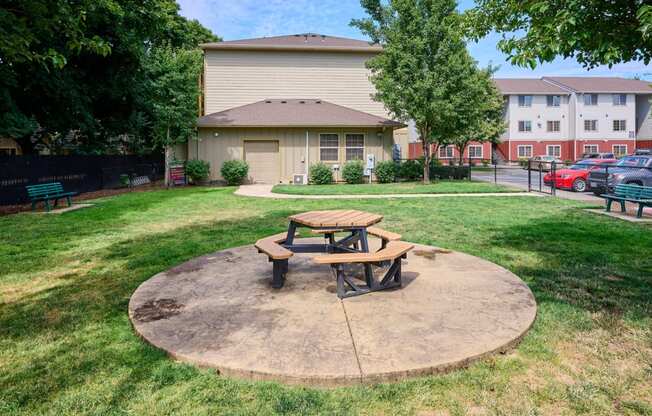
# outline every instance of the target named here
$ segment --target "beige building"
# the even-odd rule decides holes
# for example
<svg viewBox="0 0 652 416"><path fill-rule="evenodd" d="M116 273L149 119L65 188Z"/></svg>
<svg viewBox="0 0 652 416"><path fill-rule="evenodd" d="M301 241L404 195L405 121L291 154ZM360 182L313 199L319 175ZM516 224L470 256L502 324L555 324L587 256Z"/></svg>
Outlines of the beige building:
<svg viewBox="0 0 652 416"><path fill-rule="evenodd" d="M405 126L390 119L382 103L373 100L374 91L365 62L383 49L364 41L308 33L304 34L203 44L204 64L202 114L199 120L199 140L189 142L188 156L211 162L211 180L221 180L219 170L226 159L245 159L250 165L250 181L265 183L290 183L304 176L312 163L323 162L332 166L337 179L342 165L351 160L366 160L371 155L377 161L390 160L397 139L405 156L407 151L407 135L398 133L395 138L394 131Z"/></svg>

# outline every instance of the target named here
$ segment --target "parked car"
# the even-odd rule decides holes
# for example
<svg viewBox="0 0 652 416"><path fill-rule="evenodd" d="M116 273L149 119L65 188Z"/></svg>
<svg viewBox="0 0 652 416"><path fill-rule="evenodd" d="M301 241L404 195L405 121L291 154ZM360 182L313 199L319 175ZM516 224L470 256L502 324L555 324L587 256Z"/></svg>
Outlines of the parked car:
<svg viewBox="0 0 652 416"><path fill-rule="evenodd" d="M585 153L581 156L580 160L593 159L614 159L616 158L614 154L615 153L607 152L600 152L596 153Z"/></svg>
<svg viewBox="0 0 652 416"><path fill-rule="evenodd" d="M529 165L532 170L536 170L549 171L551 168L552 162L555 162L556 166L563 167L565 162L553 156L541 155L540 156L536 156L529 159L530 162ZM524 164L524 169L527 169L528 164Z"/></svg>
<svg viewBox="0 0 652 416"><path fill-rule="evenodd" d="M589 172L588 180L591 190L597 195L613 191L616 185L621 184L635 184L643 186L652 186L652 155L633 155L627 156L619 160L614 167L604 167L597 168Z"/></svg>
<svg viewBox="0 0 652 416"><path fill-rule="evenodd" d="M581 160L567 168L563 168L555 171L554 176L554 183L556 188L572 190L576 192L584 192L589 189L588 180L588 175L590 171L596 169L602 164L613 164L617 162L617 159L587 159L585 160ZM552 172L544 175L544 184L547 186L552 186L553 182L553 177Z"/></svg>

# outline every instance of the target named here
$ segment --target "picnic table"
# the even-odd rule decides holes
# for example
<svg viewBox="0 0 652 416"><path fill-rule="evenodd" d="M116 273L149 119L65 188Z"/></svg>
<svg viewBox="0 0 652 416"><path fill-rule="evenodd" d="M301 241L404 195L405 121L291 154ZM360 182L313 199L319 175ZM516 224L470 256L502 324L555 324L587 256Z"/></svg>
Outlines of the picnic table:
<svg viewBox="0 0 652 416"><path fill-rule="evenodd" d="M355 210L329 210L325 211L312 211L289 216L288 232L268 237L257 241L255 245L259 252L267 254L269 261L273 262L273 272L272 287L281 288L288 270L288 259L295 253L327 253L329 254L313 258L317 264L331 264L338 277L338 296L342 298L400 285L400 261L413 246L400 240L400 235L373 226L383 220L382 215ZM351 278L345 275L342 266L351 263L363 263L366 283L365 287L355 284ZM325 243L301 242L294 240L299 227L310 228L313 233L324 234ZM384 266L393 261L394 263L380 283L374 279L372 265ZM374 254L369 253L369 233L382 239L381 249ZM338 239L336 234L342 232L348 234ZM345 290L345 285L350 288Z"/></svg>

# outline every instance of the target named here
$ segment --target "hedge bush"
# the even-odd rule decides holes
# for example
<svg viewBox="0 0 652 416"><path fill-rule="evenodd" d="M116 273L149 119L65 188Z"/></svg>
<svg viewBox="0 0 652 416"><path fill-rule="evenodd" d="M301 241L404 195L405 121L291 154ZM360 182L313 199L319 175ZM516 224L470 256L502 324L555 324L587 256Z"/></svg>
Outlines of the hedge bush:
<svg viewBox="0 0 652 416"><path fill-rule="evenodd" d="M397 173L397 164L393 161L382 161L377 164L375 171L376 177L379 183L390 183L395 181Z"/></svg>
<svg viewBox="0 0 652 416"><path fill-rule="evenodd" d="M421 179L423 174L423 164L416 160L407 160L402 162L399 169L399 177L405 180L411 181L415 181Z"/></svg>
<svg viewBox="0 0 652 416"><path fill-rule="evenodd" d="M240 185L247 176L249 167L246 161L242 160L228 160L223 163L221 170L221 175L226 181L228 185Z"/></svg>
<svg viewBox="0 0 652 416"><path fill-rule="evenodd" d="M197 159L193 159L185 162L185 172L187 176L191 179L193 183L197 183L207 179L210 173L210 166L209 162L203 160Z"/></svg>
<svg viewBox="0 0 652 416"><path fill-rule="evenodd" d="M332 170L330 166L324 163L317 163L310 166L309 171L309 180L310 184L322 185L329 184L333 183L333 175Z"/></svg>
<svg viewBox="0 0 652 416"><path fill-rule="evenodd" d="M347 183L352 184L359 184L363 182L364 178L364 166L362 161L352 161L345 163L342 172L342 176Z"/></svg>

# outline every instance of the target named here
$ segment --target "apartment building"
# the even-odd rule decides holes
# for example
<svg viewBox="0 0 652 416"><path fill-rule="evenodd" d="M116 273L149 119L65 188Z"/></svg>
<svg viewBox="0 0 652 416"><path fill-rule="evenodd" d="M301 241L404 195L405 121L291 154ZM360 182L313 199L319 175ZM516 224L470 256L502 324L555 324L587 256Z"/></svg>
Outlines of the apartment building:
<svg viewBox="0 0 652 416"><path fill-rule="evenodd" d="M652 147L652 120L650 116L650 100L652 96L652 88L648 82L636 80L610 77L545 77L538 79L495 79L496 84L505 97L507 128L496 148L496 156L510 161L540 155L555 156L563 160L577 160L583 153L610 152L619 155L631 153L637 148Z"/></svg>

